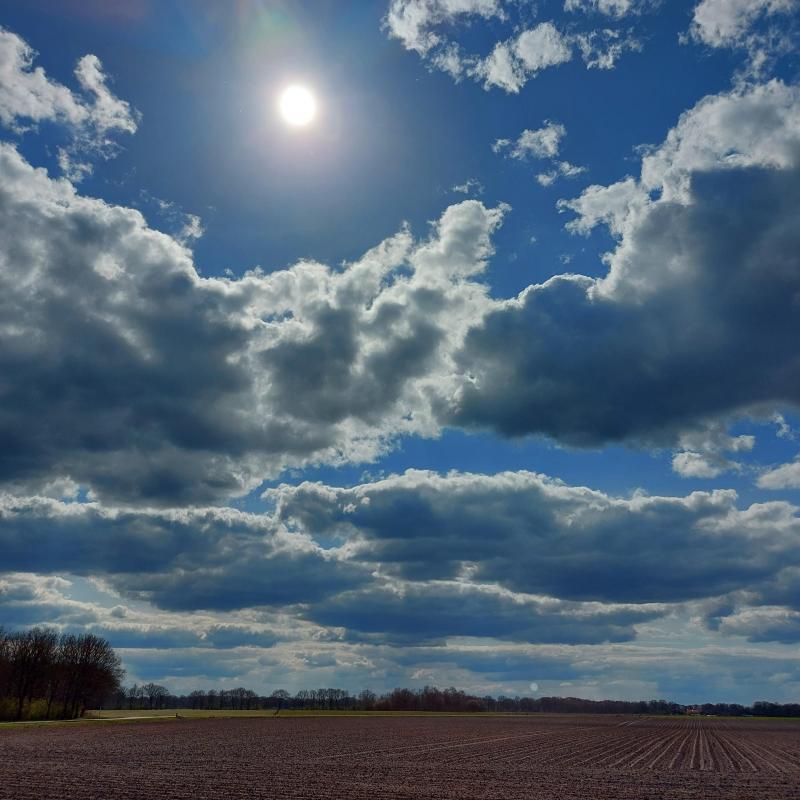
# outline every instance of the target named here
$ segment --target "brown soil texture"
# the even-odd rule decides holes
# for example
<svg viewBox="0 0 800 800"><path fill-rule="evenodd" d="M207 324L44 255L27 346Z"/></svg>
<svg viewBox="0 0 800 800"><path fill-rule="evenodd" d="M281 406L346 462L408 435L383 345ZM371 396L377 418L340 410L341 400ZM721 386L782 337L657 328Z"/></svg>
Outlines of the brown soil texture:
<svg viewBox="0 0 800 800"><path fill-rule="evenodd" d="M20 728L0 730L0 798L18 800L140 798L191 798L197 800L252 798L370 798L407 798L527 800L563 800L724 798L728 800L781 800L800 797L800 721L564 716L500 717L324 717L208 720Z"/></svg>

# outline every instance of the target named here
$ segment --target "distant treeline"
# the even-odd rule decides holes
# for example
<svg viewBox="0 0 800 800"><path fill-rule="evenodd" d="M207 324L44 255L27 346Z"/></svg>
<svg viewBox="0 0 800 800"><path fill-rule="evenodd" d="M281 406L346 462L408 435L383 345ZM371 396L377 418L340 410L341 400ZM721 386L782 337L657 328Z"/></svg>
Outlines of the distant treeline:
<svg viewBox="0 0 800 800"><path fill-rule="evenodd" d="M80 716L85 708L96 706L104 698L117 692L123 675L119 659L107 641L92 634L75 635L59 633L53 629L37 627L30 630L10 633L0 628L0 720L71 718Z"/></svg>
<svg viewBox="0 0 800 800"><path fill-rule="evenodd" d="M748 706L733 704L708 704L688 706L664 700L624 701L605 700L599 701L568 697L539 697L475 696L455 688L441 690L433 686L415 690L400 687L381 696L367 689L355 695L343 689L325 688L299 691L293 695L284 690L277 690L266 696L246 688L198 690L182 695L171 694L163 685L149 683L120 690L109 702L119 709L145 709L182 708L198 710L247 710L270 709L378 711L501 712L636 714L679 714L694 713L733 716L800 716L800 704L779 704L760 701Z"/></svg>
<svg viewBox="0 0 800 800"><path fill-rule="evenodd" d="M800 703L782 704L759 701L750 706L723 703L688 706L662 700L630 701L602 700L598 701L569 697L476 696L452 687L443 690L428 686L421 689L398 688L380 695L366 689L357 694L338 688L303 689L293 695L279 688L267 696L245 688L197 690L184 694L173 694L166 687L152 682L128 687L120 685L123 674L119 658L106 640L92 634L60 634L51 628L37 627L27 631L8 632L0 628L0 720L76 718L87 708L144 709L181 708L200 710L248 710L271 709L381 711L579 713L622 714L703 714L733 716L781 716L800 717Z"/></svg>

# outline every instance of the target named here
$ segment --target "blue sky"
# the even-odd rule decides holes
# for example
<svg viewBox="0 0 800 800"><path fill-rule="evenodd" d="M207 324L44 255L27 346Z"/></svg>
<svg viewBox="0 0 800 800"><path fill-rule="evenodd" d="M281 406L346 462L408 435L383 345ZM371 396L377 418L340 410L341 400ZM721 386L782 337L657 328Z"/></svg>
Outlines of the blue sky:
<svg viewBox="0 0 800 800"><path fill-rule="evenodd" d="M549 0L381 0L377 2L0 2L0 375L0 625L42 624L100 632L119 648L130 680L157 680L175 689L243 684L261 690L325 685L379 689L435 683L495 694L528 693L679 700L791 700L800 690L799 322L800 98L796 0ZM280 92L292 83L315 95L317 114L307 127L291 127L277 110Z"/></svg>

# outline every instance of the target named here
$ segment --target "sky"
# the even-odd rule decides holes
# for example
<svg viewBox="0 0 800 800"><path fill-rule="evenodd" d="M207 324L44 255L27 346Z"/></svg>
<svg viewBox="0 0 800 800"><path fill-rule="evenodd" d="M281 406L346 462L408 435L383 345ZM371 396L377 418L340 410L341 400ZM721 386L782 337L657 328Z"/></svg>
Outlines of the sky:
<svg viewBox="0 0 800 800"><path fill-rule="evenodd" d="M156 681L175 691L243 686L262 692L334 686L352 690L452 685L479 694L738 702L798 700L800 689L800 5L797 0L366 0L359 2L152 0L0 0L0 625L12 630L38 624L105 636L122 657L127 682ZM280 97L288 86L304 86L316 103L312 120L296 126L281 113Z"/></svg>

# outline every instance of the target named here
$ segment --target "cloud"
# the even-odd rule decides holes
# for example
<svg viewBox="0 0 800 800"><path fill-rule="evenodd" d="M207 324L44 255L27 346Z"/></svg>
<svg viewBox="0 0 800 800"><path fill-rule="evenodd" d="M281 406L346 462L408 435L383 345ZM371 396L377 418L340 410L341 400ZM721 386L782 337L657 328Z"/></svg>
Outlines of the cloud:
<svg viewBox="0 0 800 800"><path fill-rule="evenodd" d="M481 277L492 251L491 237L508 209L466 200L447 209L424 240L415 240L405 228L341 270L307 261L268 274L255 270L237 280L200 277L182 243L149 228L138 212L79 195L71 184L31 167L10 144L0 145L0 236L10 244L0 260L2 407L0 418L0 481L9 491L38 494L59 483L115 502L169 505L214 501L247 491L286 468L374 460L402 435L438 436L443 426L488 428L510 436L542 433L569 444L594 446L613 441L665 445L703 455L687 438L742 413L770 413L797 404L794 352L797 236L800 105L796 88L773 82L706 98L684 114L663 144L644 155L640 177L591 188L561 206L577 213L569 229L582 234L603 222L618 240L602 279L560 274L510 300L492 300ZM562 136L555 122L503 146L521 152L558 152ZM697 457L683 456L677 467L697 471ZM737 367L746 353L748 379Z"/></svg>
<svg viewBox="0 0 800 800"><path fill-rule="evenodd" d="M763 606L759 607L747 607L738 609L715 620L715 629L727 636L744 636L751 642L769 642L774 641L790 644L800 643L800 611L778 606Z"/></svg>
<svg viewBox="0 0 800 800"><path fill-rule="evenodd" d="M386 449L393 437L406 433L437 434L433 408L453 382L451 354L490 302L480 276L492 251L490 235L500 224L507 207L487 208L474 199L449 207L424 241L415 242L405 228L341 271L308 261L266 275L256 270L237 280L199 277L188 252L178 241L148 228L140 213L79 195L67 181L55 181L29 165L10 144L0 145L0 238L10 243L0 259L1 367L7 380L2 386L0 482L26 492L61 478L91 489L97 496L168 505L222 498L250 490L270 474L309 463L370 460Z"/></svg>
<svg viewBox="0 0 800 800"><path fill-rule="evenodd" d="M726 471L741 469L741 464L726 457L724 453L737 453L751 451L755 444L755 438L751 435L730 436L721 424L711 424L704 429L687 433L681 436L680 445L681 450L674 455L672 462L673 470L683 477L690 478L714 478Z"/></svg>
<svg viewBox="0 0 800 800"><path fill-rule="evenodd" d="M503 16L501 0L392 0L384 20L384 25L390 37L399 39L406 49L425 55L442 42L442 38L431 29L442 24L449 24L469 16L479 16L485 18Z"/></svg>
<svg viewBox="0 0 800 800"><path fill-rule="evenodd" d="M635 635L634 625L659 615L658 611L639 608L613 608L591 607L549 600L508 596L494 590L451 583L405 583L387 588L372 588L344 593L323 604L314 605L306 612L309 618L319 624L345 627L351 631L400 637L399 641L411 641L417 643L449 637L479 637L541 643L591 643L632 640Z"/></svg>
<svg viewBox="0 0 800 800"><path fill-rule="evenodd" d="M797 0L703 0L694 8L691 32L696 39L713 47L728 47L743 44L748 33L757 19L762 16L769 17L780 14L788 14L797 9Z"/></svg>
<svg viewBox="0 0 800 800"><path fill-rule="evenodd" d="M745 72L756 76L768 72L777 57L785 53L796 51L796 30L791 15L796 13L799 7L797 0L702 0L694 9L690 33L692 39L713 48L732 48L747 51L748 62Z"/></svg>
<svg viewBox="0 0 800 800"><path fill-rule="evenodd" d="M571 60L572 54L569 39L563 36L551 22L543 22L531 29L524 30L515 38L502 42L498 42L489 56L475 63L471 70L471 74L483 83L484 88L500 87L511 93L518 93L526 82L543 70Z"/></svg>
<svg viewBox="0 0 800 800"><path fill-rule="evenodd" d="M549 160L551 167L548 171L537 174L536 179L541 186L550 186L560 177L573 177L585 172L586 168L573 165L569 161L557 160L562 140L566 134L566 129L562 124L546 120L542 128L533 130L529 129L524 130L515 141L507 139L497 139L492 145L493 152L498 153L506 152L507 157L522 161L534 159L541 160Z"/></svg>
<svg viewBox="0 0 800 800"><path fill-rule="evenodd" d="M542 128L533 130L525 129L513 143L507 139L497 139L492 147L495 154L507 149L509 157L520 160L525 160L529 158L555 158L559 153L561 141L566 134L566 129L562 124L546 120Z"/></svg>
<svg viewBox="0 0 800 800"><path fill-rule="evenodd" d="M787 422L783 415L779 413L775 413L772 417L772 422L777 426L776 437L784 439L795 439L795 432Z"/></svg>
<svg viewBox="0 0 800 800"><path fill-rule="evenodd" d="M757 484L759 488L776 490L783 489L795 489L800 488L800 459L795 461L780 465L765 471L757 478Z"/></svg>
<svg viewBox="0 0 800 800"><path fill-rule="evenodd" d="M551 185L562 176L568 178L575 177L587 171L585 167L574 165L567 161L553 161L553 168L545 172L537 174L536 179L539 184L546 187Z"/></svg>
<svg viewBox="0 0 800 800"><path fill-rule="evenodd" d="M466 195L473 194L479 195L484 193L484 185L478 179L472 178L468 178L464 183L455 185L451 189L450 191Z"/></svg>
<svg viewBox="0 0 800 800"><path fill-rule="evenodd" d="M170 610L229 610L255 606L280 606L319 599L363 583L368 576L364 568L323 550L306 537L286 532L268 516L248 514L228 508L200 508L156 511L107 508L95 503L69 503L37 497L25 498L3 496L0 505L0 545L4 553L3 570L106 577L117 592Z"/></svg>
<svg viewBox="0 0 800 800"><path fill-rule="evenodd" d="M98 621L99 615L96 609L90 604L75 601L65 596L65 591L69 589L70 582L59 576L33 576L22 573L7 572L0 575L0 625L12 629L19 627L48 623L55 623L67 626L83 626L90 625Z"/></svg>
<svg viewBox="0 0 800 800"><path fill-rule="evenodd" d="M565 0L563 10L573 12L592 12L599 13L616 18L621 18L629 14L637 14L655 5L654 0Z"/></svg>
<svg viewBox="0 0 800 800"><path fill-rule="evenodd" d="M442 418L453 425L494 430L509 436L542 433L568 444L590 446L619 442L676 446L681 436L744 413L766 414L799 404L800 369L793 344L799 333L795 299L800 289L795 263L800 237L795 221L800 210L800 99L797 88L776 81L705 98L684 114L663 143L644 156L640 179L629 178L607 187L590 187L579 198L560 204L579 215L568 227L580 234L603 222L617 239L616 248L605 256L609 274L599 279L576 275L558 275L495 307L468 335L456 361L467 377Z"/></svg>
<svg viewBox="0 0 800 800"><path fill-rule="evenodd" d="M623 35L618 30L604 29L576 35L574 40L577 45L587 69L596 69L609 70L614 68L619 59L625 51L641 52L642 48L642 42L630 33Z"/></svg>
<svg viewBox="0 0 800 800"><path fill-rule="evenodd" d="M199 645L261 646L280 637L274 628L253 627L253 608L340 631L338 636L367 636L366 641L409 639L415 629L424 638L466 636L542 642L624 641L634 637L634 626L661 617L677 604L746 591L767 603L790 603L800 565L798 508L786 503L761 503L739 510L733 491L695 492L683 497L616 497L528 472L442 475L415 470L346 489L317 483L282 485L265 493L275 511L258 515L228 508L130 509L33 497L4 496L0 505L0 543L6 572L82 576L100 582L115 599L105 606L70 600L38 578L1 592L6 620L82 620L126 637L171 637L184 620L181 614L203 614L191 627ZM222 613L246 613L251 616L228 618L225 623L247 629L216 631ZM141 604L161 611L146 615Z"/></svg>
<svg viewBox="0 0 800 800"><path fill-rule="evenodd" d="M523 472L486 475L451 473L444 475L412 470L401 475L347 489L308 483L269 490L267 497L277 503L277 515L294 529L313 538L338 538L348 542L352 559L380 565L383 572L406 580L453 581L457 579L496 584L510 591L575 601L613 603L679 602L718 595L775 580L781 569L797 562L796 538L800 532L796 508L782 504L761 504L739 511L733 491L695 492L685 497L650 497L616 498L587 488L570 486L534 473Z"/></svg>
<svg viewBox="0 0 800 800"><path fill-rule="evenodd" d="M482 84L485 89L499 88L509 93L518 93L528 81L547 69L571 61L576 47L588 68L611 69L625 49L641 49L641 45L633 35L610 29L577 31L568 33L558 29L552 21L544 21L528 28L521 4L503 4L496 0L392 0L382 25L390 37L399 40L406 49L419 55L430 69L437 69L449 74L456 82L467 76ZM495 41L490 52L486 54L467 52L456 39L459 24L495 19L503 23L508 23L515 7L520 20L514 27L513 35ZM629 0L601 0L591 3L593 9L617 18L641 9L650 3L636 3ZM589 5L568 0L566 8L570 10L589 10Z"/></svg>
<svg viewBox="0 0 800 800"><path fill-rule="evenodd" d="M81 94L77 94L61 84L49 78L42 67L33 67L36 53L21 37L0 26L0 123L19 132L24 131L26 126L46 121L67 125L72 135L72 142L68 147L59 149L59 164L66 175L73 180L79 180L91 171L91 165L84 160L94 156L108 158L116 152L116 146L110 135L115 132L134 134L137 128L138 115L128 103L118 98L109 90L101 62L95 55L85 55L76 63L75 74L81 89Z"/></svg>

